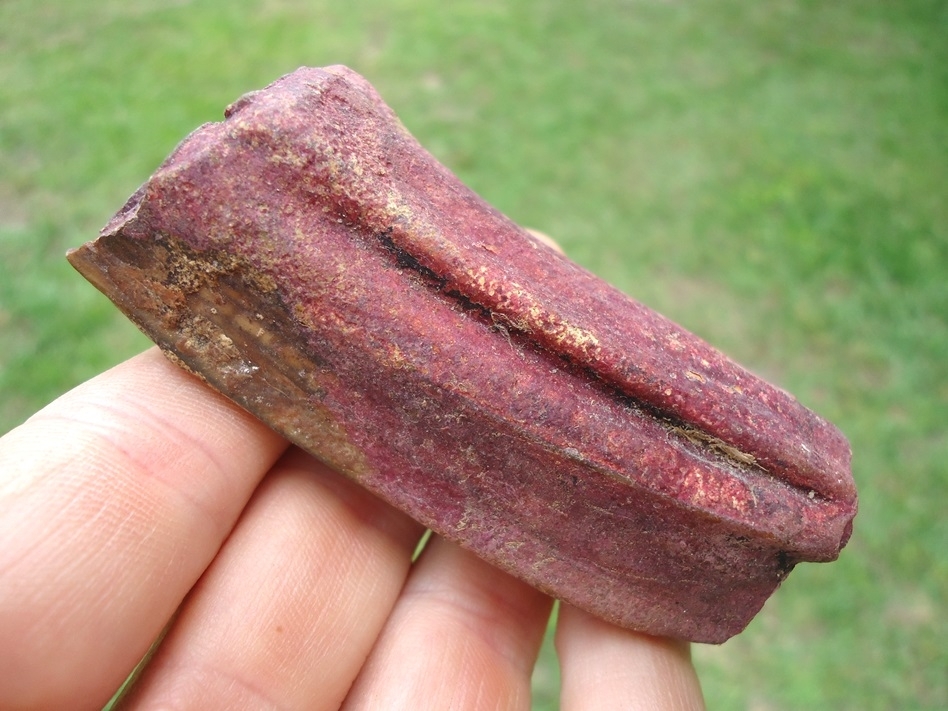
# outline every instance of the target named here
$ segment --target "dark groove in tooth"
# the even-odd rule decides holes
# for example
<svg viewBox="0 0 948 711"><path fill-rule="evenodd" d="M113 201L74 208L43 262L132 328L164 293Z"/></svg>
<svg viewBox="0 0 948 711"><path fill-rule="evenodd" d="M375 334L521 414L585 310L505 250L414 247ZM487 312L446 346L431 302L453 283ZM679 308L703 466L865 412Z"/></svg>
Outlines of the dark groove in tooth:
<svg viewBox="0 0 948 711"><path fill-rule="evenodd" d="M716 455L725 459L738 468L754 468L771 476L776 476L760 464L755 456L683 420L673 412L662 409L647 401L630 396L617 387L606 382L601 376L588 366L582 366L581 370L589 377L604 384L615 392L618 397L646 412L666 426L670 434L688 441L699 449L706 449L705 456ZM449 279L422 264L414 255L396 245L389 231L375 235L383 249L391 254L399 267L414 273L434 290L449 298L457 300L465 310L477 310L482 318L489 320L508 337L513 333L521 334L531 347L542 352L549 352L533 335L532 331L521 326L505 314L493 311L487 306L454 290L448 290ZM811 488L792 481L786 482L792 486L808 493Z"/></svg>

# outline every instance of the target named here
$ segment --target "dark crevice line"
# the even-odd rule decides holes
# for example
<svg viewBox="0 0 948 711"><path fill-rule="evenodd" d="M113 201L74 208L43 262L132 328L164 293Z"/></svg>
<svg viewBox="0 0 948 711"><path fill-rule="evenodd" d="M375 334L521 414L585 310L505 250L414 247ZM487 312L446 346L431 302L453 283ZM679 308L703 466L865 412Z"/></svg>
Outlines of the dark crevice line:
<svg viewBox="0 0 948 711"><path fill-rule="evenodd" d="M426 281L436 285L439 292L444 290L448 280L439 276L431 269L423 265L410 253L396 245L391 236L392 230L390 227L387 231L377 234L376 238L385 251L393 256L398 267L409 270L418 274Z"/></svg>

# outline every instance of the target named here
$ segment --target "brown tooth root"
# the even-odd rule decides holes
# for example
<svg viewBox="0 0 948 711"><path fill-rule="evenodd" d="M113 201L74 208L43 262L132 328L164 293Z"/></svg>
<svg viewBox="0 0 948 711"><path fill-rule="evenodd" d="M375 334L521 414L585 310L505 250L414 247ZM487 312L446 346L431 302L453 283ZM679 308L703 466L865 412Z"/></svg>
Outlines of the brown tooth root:
<svg viewBox="0 0 948 711"><path fill-rule="evenodd" d="M797 561L832 561L848 538L856 506L848 443L838 431L781 390L756 378L694 336L622 294L533 238L481 200L421 148L363 78L343 67L299 70L229 106L224 123L205 125L189 136L105 228L97 239L69 253L70 262L113 301L172 357L293 441L433 529L539 588L614 622L640 631L719 643L743 628Z"/></svg>

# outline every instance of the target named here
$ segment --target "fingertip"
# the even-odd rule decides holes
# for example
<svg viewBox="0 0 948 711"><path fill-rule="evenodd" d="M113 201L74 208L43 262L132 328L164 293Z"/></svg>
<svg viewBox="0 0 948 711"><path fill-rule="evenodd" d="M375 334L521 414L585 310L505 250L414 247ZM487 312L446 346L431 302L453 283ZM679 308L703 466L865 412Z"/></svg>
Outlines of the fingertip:
<svg viewBox="0 0 948 711"><path fill-rule="evenodd" d="M151 349L65 394L0 440L0 598L0 637L15 654L0 656L0 707L75 708L75 699L106 699L143 654L218 549L256 485L287 444L259 422Z"/></svg>
<svg viewBox="0 0 948 711"><path fill-rule="evenodd" d="M261 483L217 557L187 598L167 639L128 697L133 708L338 708L370 650L405 580L413 550L423 531L421 526L353 482L292 447Z"/></svg>
<svg viewBox="0 0 948 711"><path fill-rule="evenodd" d="M528 233L537 240L561 254L565 253L563 249L558 242L544 232L531 228L525 228L526 232Z"/></svg>
<svg viewBox="0 0 948 711"><path fill-rule="evenodd" d="M552 604L548 597L446 540L434 535L415 565L398 602L366 664L346 700L345 709L408 708L416 709L473 708L528 708L531 676Z"/></svg>
<svg viewBox="0 0 948 711"><path fill-rule="evenodd" d="M564 604L560 608L555 643L560 660L562 685L561 704L564 711L609 708L698 711L705 708L699 681L691 660L690 645L686 642L647 635L616 627L572 606Z"/></svg>

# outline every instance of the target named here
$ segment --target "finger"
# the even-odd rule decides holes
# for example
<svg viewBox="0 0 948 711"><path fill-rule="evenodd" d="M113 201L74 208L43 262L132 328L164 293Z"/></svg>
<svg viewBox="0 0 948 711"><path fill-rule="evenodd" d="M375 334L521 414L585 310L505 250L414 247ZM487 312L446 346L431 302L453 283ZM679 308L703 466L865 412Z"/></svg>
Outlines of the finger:
<svg viewBox="0 0 948 711"><path fill-rule="evenodd" d="M420 557L378 642L345 703L344 709L528 709L530 704L530 679L552 602L547 597L454 545L434 536Z"/></svg>
<svg viewBox="0 0 948 711"><path fill-rule="evenodd" d="M4 648L0 658L0 707L99 708L139 659L217 551L257 483L286 445L256 420L162 357L155 348L67 393L0 441L0 639Z"/></svg>
<svg viewBox="0 0 948 711"><path fill-rule="evenodd" d="M337 709L374 643L404 583L414 548L423 532L422 526L300 451L292 448L258 488L228 541L183 606L170 632L123 708Z"/></svg>
<svg viewBox="0 0 948 711"><path fill-rule="evenodd" d="M565 252L560 245L551 237L545 233L531 228L525 228L528 233L536 239L549 247L562 254Z"/></svg>
<svg viewBox="0 0 948 711"><path fill-rule="evenodd" d="M615 627L564 603L560 608L555 641L561 665L561 708L565 711L574 711L618 708L657 711L704 709L703 696L690 656L688 643L636 633Z"/></svg>

